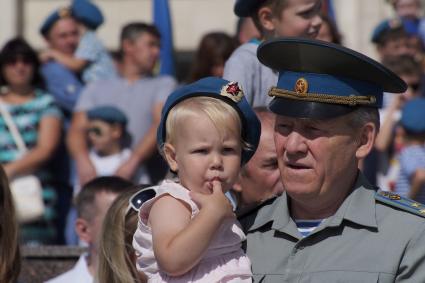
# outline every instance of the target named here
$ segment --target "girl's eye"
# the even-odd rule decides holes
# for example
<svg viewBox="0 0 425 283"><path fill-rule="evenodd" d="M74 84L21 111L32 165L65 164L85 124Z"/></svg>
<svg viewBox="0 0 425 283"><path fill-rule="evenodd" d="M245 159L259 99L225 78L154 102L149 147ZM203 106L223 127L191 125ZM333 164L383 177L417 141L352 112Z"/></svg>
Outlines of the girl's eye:
<svg viewBox="0 0 425 283"><path fill-rule="evenodd" d="M223 147L223 152L226 153L232 153L236 152L236 149L232 147L225 147L224 149Z"/></svg>
<svg viewBox="0 0 425 283"><path fill-rule="evenodd" d="M204 148L199 148L201 149L196 149L192 152L194 153L201 154L205 154L209 151L208 150Z"/></svg>

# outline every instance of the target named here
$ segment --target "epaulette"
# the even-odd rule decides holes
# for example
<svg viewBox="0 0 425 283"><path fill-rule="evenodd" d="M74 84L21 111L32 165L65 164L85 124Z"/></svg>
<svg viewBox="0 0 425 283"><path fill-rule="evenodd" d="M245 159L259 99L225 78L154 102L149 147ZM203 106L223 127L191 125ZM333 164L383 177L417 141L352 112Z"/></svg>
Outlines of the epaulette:
<svg viewBox="0 0 425 283"><path fill-rule="evenodd" d="M421 203L415 201L408 198L406 198L394 193L386 191L378 190L375 195L375 199L383 203L400 209L422 217L425 217L425 205Z"/></svg>

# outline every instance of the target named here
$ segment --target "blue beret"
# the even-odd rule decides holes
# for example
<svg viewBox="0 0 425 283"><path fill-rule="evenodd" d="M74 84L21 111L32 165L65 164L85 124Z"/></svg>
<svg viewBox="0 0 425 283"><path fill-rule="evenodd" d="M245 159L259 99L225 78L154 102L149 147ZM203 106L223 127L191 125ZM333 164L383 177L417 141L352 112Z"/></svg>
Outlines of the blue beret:
<svg viewBox="0 0 425 283"><path fill-rule="evenodd" d="M264 42L258 47L257 56L264 65L279 71L277 86L269 90L269 96L274 97L269 106L270 110L277 114L295 117L325 119L347 114L359 106L376 107L382 107L383 92L399 93L405 91L407 87L404 81L382 65L366 56L342 46L317 40L301 38L287 38L283 39L276 39Z"/></svg>
<svg viewBox="0 0 425 283"><path fill-rule="evenodd" d="M378 43L380 42L382 37L387 33L391 31L400 30L410 34L410 32L412 28L410 23L401 20L397 18L393 18L395 19L388 19L381 22L377 25L373 31L371 38L372 43Z"/></svg>
<svg viewBox="0 0 425 283"><path fill-rule="evenodd" d="M403 127L409 132L419 134L425 133L425 98L414 98L416 99L409 100L404 106L402 110L402 114L400 122Z"/></svg>
<svg viewBox="0 0 425 283"><path fill-rule="evenodd" d="M111 106L100 106L91 109L87 112L87 116L89 120L100 120L109 123L117 123L121 124L125 126L126 125L128 120L126 116L122 111L115 107Z"/></svg>
<svg viewBox="0 0 425 283"><path fill-rule="evenodd" d="M261 4L267 0L237 0L234 7L234 12L237 16L242 17L250 17L256 10L260 5Z"/></svg>
<svg viewBox="0 0 425 283"><path fill-rule="evenodd" d="M404 29L409 35L414 35L412 36L418 35L419 31L418 32L419 28L420 21L419 19L415 19L403 18L401 19Z"/></svg>
<svg viewBox="0 0 425 283"><path fill-rule="evenodd" d="M64 8L60 8L52 12L45 20L41 26L39 32L44 36L46 36L50 29L56 21L57 21L62 18L69 17L71 16L71 11L69 8L65 7Z"/></svg>
<svg viewBox="0 0 425 283"><path fill-rule="evenodd" d="M219 99L231 105L238 113L241 119L242 125L242 138L251 146L250 150L243 150L242 155L242 164L246 164L253 155L258 146L261 130L261 125L257 117L244 96L237 82L232 82L216 77L208 77L199 80L191 84L186 85L178 89L171 94L166 101L162 110L161 121L157 133L157 143L160 147L164 144L166 132L166 121L168 114L173 107L180 102L191 97L206 96Z"/></svg>
<svg viewBox="0 0 425 283"><path fill-rule="evenodd" d="M71 5L71 9L73 17L85 25L89 28L95 30L104 22L104 18L101 11L95 4L88 0L74 0Z"/></svg>

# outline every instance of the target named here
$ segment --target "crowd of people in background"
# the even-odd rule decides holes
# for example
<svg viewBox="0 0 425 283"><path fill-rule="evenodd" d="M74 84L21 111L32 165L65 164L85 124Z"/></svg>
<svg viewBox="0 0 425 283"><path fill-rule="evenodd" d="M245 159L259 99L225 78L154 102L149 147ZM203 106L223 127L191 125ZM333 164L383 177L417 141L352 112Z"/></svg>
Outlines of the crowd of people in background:
<svg viewBox="0 0 425 283"><path fill-rule="evenodd" d="M321 10L320 1L309 1L308 5L300 4L303 15L297 18L287 17L288 7L262 5L253 16L245 1L236 1L235 11L239 18L235 36L222 31L212 31L203 35L193 56L191 68L180 83L172 76L156 75L162 35L153 24L142 22L129 22L121 29L118 51L111 54L95 33L104 20L101 10L90 0L72 0L68 7L55 9L40 26L40 36L44 38L46 47L39 51L34 50L26 40L20 37L9 40L0 50L0 103L10 114L25 144L25 153L19 148L4 116L0 115L0 282L16 282L20 267L18 245L82 245L88 248L73 269L49 282L80 282L92 282L97 275L100 282L147 282L144 273L137 272L136 265L147 274L150 267L140 267L138 256L132 245L137 226L138 208L130 208L132 197L149 185L158 185L165 177L175 177L176 168L171 168L158 151L157 130L161 122L161 113L169 95L181 85L186 85L211 76L238 82L261 124L261 135L256 153L237 174L227 195L232 202L237 216L243 216L285 190L280 178L277 155L273 139L275 115L267 109L272 98L265 94L278 82L278 72L258 61L257 50L262 40L284 37L314 38L333 44L344 45L344 36L338 29L335 20ZM378 55L378 61L405 81L408 87L403 94L384 93L383 107L379 109L381 127L372 151L359 165L371 184L425 204L425 105L420 99L424 96L425 47L425 19L421 17L422 9L420 0L392 0L395 17L382 21L370 34ZM43 216L35 221L17 224L10 220L15 217L8 181L31 173L40 180L45 207ZM178 196L185 202L192 204L184 197Z"/></svg>

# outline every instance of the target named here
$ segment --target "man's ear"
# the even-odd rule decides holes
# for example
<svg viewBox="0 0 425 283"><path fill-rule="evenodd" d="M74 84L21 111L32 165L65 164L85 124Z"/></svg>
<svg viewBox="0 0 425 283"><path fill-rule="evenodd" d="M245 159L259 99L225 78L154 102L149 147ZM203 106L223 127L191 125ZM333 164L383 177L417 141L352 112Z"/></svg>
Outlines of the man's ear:
<svg viewBox="0 0 425 283"><path fill-rule="evenodd" d="M123 53L128 53L132 48L133 50L133 42L129 39L124 39L121 44L122 49Z"/></svg>
<svg viewBox="0 0 425 283"><path fill-rule="evenodd" d="M377 133L377 130L375 124L371 122L367 122L362 128L359 134L361 134L360 135L358 139L358 147L356 151L356 156L358 159L362 159L366 157L371 151L373 148L375 141Z"/></svg>
<svg viewBox="0 0 425 283"><path fill-rule="evenodd" d="M178 172L178 164L176 160L176 152L174 146L168 143L165 143L163 149L164 155L169 166L172 171L177 172Z"/></svg>
<svg viewBox="0 0 425 283"><path fill-rule="evenodd" d="M89 222L86 220L82 218L77 218L76 222L75 223L75 229L79 239L85 242L90 244L92 241L91 231Z"/></svg>
<svg viewBox="0 0 425 283"><path fill-rule="evenodd" d="M264 6L259 9L257 13L259 21L262 27L265 31L269 33L274 31L275 29L275 25L273 21L274 16L273 13L273 12L270 7Z"/></svg>

